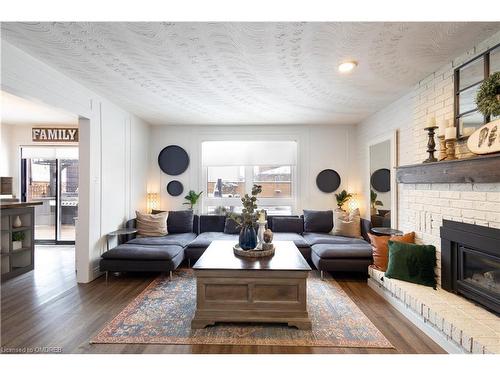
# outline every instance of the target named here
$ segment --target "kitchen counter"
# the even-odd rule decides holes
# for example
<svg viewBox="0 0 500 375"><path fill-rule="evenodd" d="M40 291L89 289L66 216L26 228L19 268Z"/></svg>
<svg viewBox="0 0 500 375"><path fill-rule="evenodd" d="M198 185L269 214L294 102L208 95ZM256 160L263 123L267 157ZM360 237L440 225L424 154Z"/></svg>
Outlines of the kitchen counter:
<svg viewBox="0 0 500 375"><path fill-rule="evenodd" d="M42 203L44 202L36 201L32 201L30 202L0 202L0 209L5 210L3 209L21 208L35 206L44 204Z"/></svg>

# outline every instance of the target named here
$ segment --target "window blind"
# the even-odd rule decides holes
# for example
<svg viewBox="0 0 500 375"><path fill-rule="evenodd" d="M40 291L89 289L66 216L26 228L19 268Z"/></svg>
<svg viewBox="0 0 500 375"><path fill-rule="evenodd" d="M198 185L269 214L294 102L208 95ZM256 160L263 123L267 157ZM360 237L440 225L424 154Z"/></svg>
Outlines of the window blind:
<svg viewBox="0 0 500 375"><path fill-rule="evenodd" d="M203 166L242 166L265 165L296 165L297 143L294 141L207 141L202 143L202 162Z"/></svg>

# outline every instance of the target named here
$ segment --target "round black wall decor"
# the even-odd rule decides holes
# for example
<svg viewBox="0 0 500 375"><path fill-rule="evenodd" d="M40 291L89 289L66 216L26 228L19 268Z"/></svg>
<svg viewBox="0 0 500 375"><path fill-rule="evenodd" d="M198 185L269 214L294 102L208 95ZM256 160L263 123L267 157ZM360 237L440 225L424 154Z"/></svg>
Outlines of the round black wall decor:
<svg viewBox="0 0 500 375"><path fill-rule="evenodd" d="M386 192L390 191L390 170L385 168L384 168L376 170L372 173L370 181L373 189L378 192Z"/></svg>
<svg viewBox="0 0 500 375"><path fill-rule="evenodd" d="M183 192L183 186L181 182L177 180L172 180L174 181L170 181L167 185L167 192L172 196L178 196L182 194Z"/></svg>
<svg viewBox="0 0 500 375"><path fill-rule="evenodd" d="M316 180L316 184L320 191L327 193L331 193L335 191L339 188L341 181L339 174L335 170L329 169L325 169L318 174Z"/></svg>
<svg viewBox="0 0 500 375"><path fill-rule="evenodd" d="M165 173L169 175L179 175L184 172L188 168L189 162L189 157L186 151L182 147L175 145L169 145L163 149L160 153L158 157L158 163L161 170Z"/></svg>

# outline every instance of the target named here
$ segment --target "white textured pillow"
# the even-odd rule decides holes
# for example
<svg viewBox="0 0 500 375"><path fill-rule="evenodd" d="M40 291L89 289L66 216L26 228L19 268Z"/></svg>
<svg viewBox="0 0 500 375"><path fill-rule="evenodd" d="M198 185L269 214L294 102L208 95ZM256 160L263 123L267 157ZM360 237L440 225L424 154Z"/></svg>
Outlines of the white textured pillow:
<svg viewBox="0 0 500 375"><path fill-rule="evenodd" d="M136 212L136 225L138 232L138 236L163 236L168 234L167 225L168 212L163 212L156 214L143 214L137 211Z"/></svg>
<svg viewBox="0 0 500 375"><path fill-rule="evenodd" d="M341 236L357 238L361 238L360 221L360 213L358 208L349 213L338 209L333 212L333 216L334 224L331 234Z"/></svg>

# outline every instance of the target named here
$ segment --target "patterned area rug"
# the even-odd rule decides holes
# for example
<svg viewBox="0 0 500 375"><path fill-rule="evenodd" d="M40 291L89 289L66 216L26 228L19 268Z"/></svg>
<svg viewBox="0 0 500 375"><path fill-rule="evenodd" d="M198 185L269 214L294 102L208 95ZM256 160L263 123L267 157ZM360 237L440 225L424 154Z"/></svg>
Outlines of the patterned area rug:
<svg viewBox="0 0 500 375"><path fill-rule="evenodd" d="M190 325L195 309L196 284L192 270L180 270L175 272L173 281L160 277L155 280L95 337L90 342L94 344L100 343L187 344L191 345L204 344L298 346L354 347L359 348L394 348L391 344L345 293L333 279L321 280L314 271L308 279L308 304L309 314L312 321L312 330L301 330L282 324L233 324L221 323L202 329L191 330Z"/></svg>

